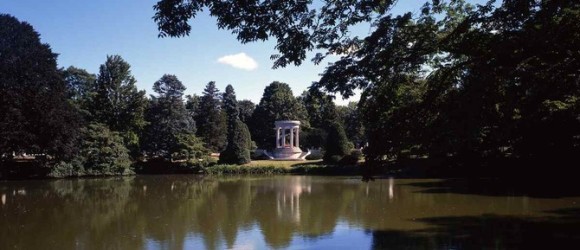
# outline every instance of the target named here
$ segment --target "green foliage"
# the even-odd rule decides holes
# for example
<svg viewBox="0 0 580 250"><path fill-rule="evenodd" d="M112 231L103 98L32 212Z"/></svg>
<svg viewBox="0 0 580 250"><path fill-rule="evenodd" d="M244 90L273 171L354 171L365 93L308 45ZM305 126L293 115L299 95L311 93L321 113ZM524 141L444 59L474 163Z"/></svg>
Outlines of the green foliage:
<svg viewBox="0 0 580 250"><path fill-rule="evenodd" d="M251 135L247 127L239 118L239 112L236 98L234 90L232 86L228 85L224 94L223 97L224 108L227 114L228 132L227 139L229 140L226 148L220 155L219 163L232 164L244 164L250 162L250 152L252 145Z"/></svg>
<svg viewBox="0 0 580 250"><path fill-rule="evenodd" d="M326 142L328 135L327 131L325 129L317 128L306 128L300 131L300 146L306 148L322 148L326 147Z"/></svg>
<svg viewBox="0 0 580 250"><path fill-rule="evenodd" d="M231 134L227 135L232 138L231 140L226 148L220 155L219 163L224 164L243 164L251 162L250 151L252 144L249 131L247 127L244 123L237 119Z"/></svg>
<svg viewBox="0 0 580 250"><path fill-rule="evenodd" d="M57 68L57 55L53 53L49 45L41 43L39 35L29 23L19 21L10 15L0 14L0 157L3 158L13 154L28 153L46 154L61 159L68 158L76 152L75 143L80 134L80 117L74 108L67 100L68 90L62 74Z"/></svg>
<svg viewBox="0 0 580 250"><path fill-rule="evenodd" d="M344 126L347 137L354 145L354 147L359 148L363 146L366 142L365 129L363 123L364 120L362 116L357 102L349 102L348 106L338 106L337 108L339 119Z"/></svg>
<svg viewBox="0 0 580 250"><path fill-rule="evenodd" d="M242 101L238 101L239 115L240 120L246 124L248 124L250 121L256 106L252 101L248 100L240 100Z"/></svg>
<svg viewBox="0 0 580 250"><path fill-rule="evenodd" d="M252 134L252 138L256 141L258 147L266 149L274 147L275 143L275 135L273 131L274 122L278 120L300 120L302 127L309 127L308 118L306 111L303 105L296 100L288 84L279 82L273 82L265 88L264 93L252 116L252 119L249 125Z"/></svg>
<svg viewBox="0 0 580 250"><path fill-rule="evenodd" d="M191 95L187 95L186 98L186 108L190 116L195 117L199 112L199 104L201 100L201 97L195 94Z"/></svg>
<svg viewBox="0 0 580 250"><path fill-rule="evenodd" d="M358 150L352 150L349 154L343 157L340 161L341 164L346 165L354 165L358 163L358 161L362 159L362 153Z"/></svg>
<svg viewBox="0 0 580 250"><path fill-rule="evenodd" d="M65 82L67 85L68 94L68 98L73 105L82 115L86 120L90 119L90 113L89 109L93 96L94 98L95 92L96 76L93 74L87 72L86 70L70 66L63 73Z"/></svg>
<svg viewBox="0 0 580 250"><path fill-rule="evenodd" d="M333 123L338 121L338 116L337 109L333 101L333 97L326 94L322 92L315 88L311 88L307 91L306 91L298 98L305 108L309 118L309 123L311 127L326 129Z"/></svg>
<svg viewBox="0 0 580 250"><path fill-rule="evenodd" d="M151 96L151 100L145 113L147 124L141 143L143 150L149 158L154 158L159 157L170 160L176 157L181 159L185 156L185 160L192 153L187 150L183 151L185 146L180 146L182 137L194 136L195 130L195 124L193 118L187 110L183 102L182 97L186 87L173 75L164 75L161 79L154 83L153 89L159 96Z"/></svg>
<svg viewBox="0 0 580 250"><path fill-rule="evenodd" d="M394 1L390 0L376 1L325 1L321 3L314 1L286 1L282 2L262 1L252 1L234 5L226 1L209 0L201 1L175 0L160 0L154 7L156 12L153 19L157 23L160 37L170 36L177 37L190 35L191 27L188 22L204 9L208 9L211 15L217 17L218 26L232 31L242 43L261 41L273 37L277 43L275 47L280 53L270 57L275 60L273 68L282 67L291 64L300 65L306 57L306 52L315 49L326 51L326 54L318 53L314 59L316 63L321 61L326 55L331 53L340 54L348 52L353 41L348 35L350 26L369 21L374 17L378 20L389 14L388 11Z"/></svg>
<svg viewBox="0 0 580 250"><path fill-rule="evenodd" d="M177 134L177 142L170 152L173 152L171 156L173 160L187 160L194 163L199 161L203 161L207 162L208 156L210 152L204 145L203 141L199 138L192 134L187 133Z"/></svg>
<svg viewBox="0 0 580 250"><path fill-rule="evenodd" d="M236 99L235 92L232 85L227 85L224 93L222 97L223 107L224 110L226 114L226 118L228 133L233 129L235 125L235 121L239 119L239 112L238 103Z"/></svg>
<svg viewBox="0 0 580 250"><path fill-rule="evenodd" d="M274 166L258 166L236 165L225 165L221 164L205 168L204 172L209 175L264 175L283 174L290 173L292 169L280 167Z"/></svg>
<svg viewBox="0 0 580 250"><path fill-rule="evenodd" d="M299 165L293 168L291 172L292 174L307 175L360 175L362 171L360 166L356 165L338 165L316 164L310 164L306 165Z"/></svg>
<svg viewBox="0 0 580 250"><path fill-rule="evenodd" d="M342 157L346 155L350 152L348 146L348 140L341 124L335 123L330 126L328 133L328 136L326 142L327 143L325 149L324 160L334 163L338 163L342 158Z"/></svg>
<svg viewBox="0 0 580 250"><path fill-rule="evenodd" d="M88 175L123 175L132 173L131 166L131 162L128 149L124 146L123 139L118 133L110 130L102 124L90 124L85 133L81 146L80 155L83 159L84 169Z"/></svg>
<svg viewBox="0 0 580 250"><path fill-rule="evenodd" d="M324 159L324 161L332 164L336 164L340 163L345 156L343 155L329 155L325 154Z"/></svg>
<svg viewBox="0 0 580 250"><path fill-rule="evenodd" d="M52 166L49 173L48 172L48 176L54 178L58 178L71 177L76 176L76 177L85 175L84 166L83 167L83 162L79 162L80 157L75 157L71 161L65 162L67 161L61 161Z"/></svg>
<svg viewBox="0 0 580 250"><path fill-rule="evenodd" d="M115 175L125 175L132 174L131 162L128 149L124 146L123 139L118 132L111 131L103 124L89 124L88 127L83 129L83 136L79 148L79 152L70 162L59 162L52 167L49 176L54 177L82 176L87 175L92 176Z"/></svg>
<svg viewBox="0 0 580 250"><path fill-rule="evenodd" d="M262 166L238 165L232 165L220 164L204 168L203 173L210 175L264 175L287 174L300 174L323 175L355 175L360 174L360 167L353 165L337 165L315 164L298 165L290 168L270 165Z"/></svg>
<svg viewBox="0 0 580 250"><path fill-rule="evenodd" d="M93 116L93 122L102 123L108 126L111 130L120 132L125 141L125 145L130 148L133 152L137 151L139 142L139 136L146 123L144 117L144 112L146 108L147 102L145 95L145 91L139 91L136 86L136 80L131 74L130 65L119 56L116 55L112 56L107 56L106 62L101 65L97 79L95 96L91 105L91 112Z"/></svg>
<svg viewBox="0 0 580 250"><path fill-rule="evenodd" d="M207 148L208 148L214 152L220 152L225 148L227 141L226 134L227 136L227 128L225 113L222 109L221 98L219 91L216 87L213 81L207 84L204 90L203 95L199 101L198 112L195 116L195 119L197 127L197 135L203 138Z"/></svg>
<svg viewBox="0 0 580 250"><path fill-rule="evenodd" d="M368 137L369 147L365 150L370 159L381 160L385 157L389 159L395 159L405 150L409 150L416 145L420 145L424 131L420 129L426 117L421 115L418 110L426 87L425 82L415 77L408 77L402 76L397 79L397 83L390 86L386 85L368 90L369 95L361 100L361 113L367 114L363 119Z"/></svg>
<svg viewBox="0 0 580 250"><path fill-rule="evenodd" d="M276 4L269 1L258 1L229 8L224 1L198 1L162 0L155 5L155 20L162 36L181 36L189 34L190 28L188 21L206 7L217 20L219 26L231 30L242 43L275 38L280 55L273 55L274 67L285 66L290 63L299 64L306 58L306 51L314 49L323 50L312 59L316 63L329 54L341 54L341 59L329 66L320 79L311 88L350 97L357 88L363 90L358 116L364 125L347 126L348 136L360 145L365 141L358 137L363 126L369 142L365 155L372 162L398 158L403 155L427 156L431 158L480 159L508 158L526 160L530 163L568 166L580 152L580 126L578 101L580 88L578 79L580 36L580 3L576 1L542 1L512 0L475 6L459 1L429 1L418 12L393 15L389 11L395 1L327 1L321 4L310 1L291 1L285 4ZM361 22L372 22L369 36L362 38L348 36L349 28Z"/></svg>

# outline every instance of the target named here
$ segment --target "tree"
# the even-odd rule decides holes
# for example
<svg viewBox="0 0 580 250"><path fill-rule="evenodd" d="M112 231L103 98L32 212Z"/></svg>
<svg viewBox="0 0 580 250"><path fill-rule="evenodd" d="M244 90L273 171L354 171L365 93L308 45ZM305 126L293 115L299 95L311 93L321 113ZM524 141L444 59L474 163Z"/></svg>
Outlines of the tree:
<svg viewBox="0 0 580 250"><path fill-rule="evenodd" d="M19 21L10 15L0 14L0 159L9 158L12 154L31 153L46 154L58 158L66 158L76 151L75 143L80 134L79 127L80 117L74 108L67 100L68 90L62 75L57 68L57 55L52 52L49 44L42 44L38 34L29 23Z"/></svg>
<svg viewBox="0 0 580 250"><path fill-rule="evenodd" d="M365 130L363 124L363 117L361 117L357 102L349 102L347 106L337 106L337 112L342 124L344 123L345 131L350 142L351 140L357 148L362 147L367 140L366 139Z"/></svg>
<svg viewBox="0 0 580 250"><path fill-rule="evenodd" d="M264 93L252 116L252 121L250 125L252 136L260 148L270 148L274 147L275 141L275 135L273 131L274 122L278 120L298 120L302 122L302 127L309 127L308 117L302 104L296 100L288 84L274 81L264 89Z"/></svg>
<svg viewBox="0 0 580 250"><path fill-rule="evenodd" d="M338 121L338 115L337 110L332 97L314 88L310 88L309 90L304 92L298 99L304 106L308 114L310 126L317 128L327 129L331 124Z"/></svg>
<svg viewBox="0 0 580 250"><path fill-rule="evenodd" d="M82 128L82 136L77 146L79 149L78 153L71 159L67 161L60 161L52 167L48 175L52 177L91 176L99 176L126 175L135 173L131 167L131 160L129 155L129 151L125 146L122 138L118 132L111 131L105 124L91 123Z"/></svg>
<svg viewBox="0 0 580 250"><path fill-rule="evenodd" d="M81 145L81 149L79 155L82 159L81 162L83 162L85 174L90 175L115 175L132 173L131 167L131 162L128 149L124 145L123 138L116 132L109 130L104 124L91 124L85 129L83 139Z"/></svg>
<svg viewBox="0 0 580 250"><path fill-rule="evenodd" d="M372 20L380 20L387 15L394 1L389 0L381 1L357 1L353 0L343 1L326 1L323 5L309 1L287 1L281 2L261 1L234 3L212 0L198 1L176 0L160 0L154 7L156 12L153 18L158 25L160 37L170 36L175 37L186 36L190 34L191 28L188 21L205 8L209 9L210 14L217 18L218 27L230 30L237 35L237 39L243 43L268 40L269 36L275 38L277 43L275 48L280 52L270 57L275 59L274 68L281 67L291 64L300 65L306 57L306 52L316 49L327 52L317 54L314 60L319 63L327 54L340 54L348 52L361 40L357 38L353 39L348 36L348 28L363 22L368 22Z"/></svg>
<svg viewBox="0 0 580 250"><path fill-rule="evenodd" d="M324 160L327 161L336 163L345 156L349 154L348 140L341 124L335 122L329 126L327 139L326 140L326 145L325 149Z"/></svg>
<svg viewBox="0 0 580 250"><path fill-rule="evenodd" d="M228 144L225 150L221 152L219 160L220 163L231 164L245 164L251 162L250 155L250 150L252 145L251 136L248 127L238 119L235 120L231 130L228 134Z"/></svg>
<svg viewBox="0 0 580 250"><path fill-rule="evenodd" d="M223 109L226 115L226 118L228 133L230 133L232 129L235 125L235 121L239 119L239 112L238 103L236 99L235 92L232 85L227 85L224 93L223 94L222 99Z"/></svg>
<svg viewBox="0 0 580 250"><path fill-rule="evenodd" d="M181 135L188 134L195 135L195 123L192 116L188 112L183 102L183 93L186 88L176 76L166 74L154 83L153 89L157 94L157 96L151 96L151 100L146 112L145 117L148 124L145 129L141 144L143 149L149 157L161 157L170 160L172 156L181 151L179 139Z"/></svg>
<svg viewBox="0 0 580 250"><path fill-rule="evenodd" d="M256 105L250 100L240 100L242 101L238 101L239 115L241 121L247 124L248 124L256 107Z"/></svg>
<svg viewBox="0 0 580 250"><path fill-rule="evenodd" d="M95 75L87 72L86 70L71 66L64 70L63 72L68 91L68 98L77 109L83 116L86 119L90 118L89 106L93 97L95 93L95 89L96 77Z"/></svg>
<svg viewBox="0 0 580 250"><path fill-rule="evenodd" d="M296 99L304 106L309 118L310 128L304 128L302 131L301 145L310 148L324 148L326 144L327 131L332 124L338 122L342 122L338 118L338 111L335 104L334 105L333 97L311 87L308 91L304 91L302 95Z"/></svg>
<svg viewBox="0 0 580 250"><path fill-rule="evenodd" d="M239 113L238 104L233 87L228 85L223 96L223 104L227 118L227 145L225 150L221 152L219 161L220 163L233 164L244 164L250 162L250 155L251 139L249 131L247 127L239 118Z"/></svg>
<svg viewBox="0 0 580 250"><path fill-rule="evenodd" d="M194 165L202 165L207 164L208 157L211 152L205 147L203 141L198 137L191 133L177 134L177 143L174 148L171 149L172 154L171 157L174 160L187 160L188 163Z"/></svg>
<svg viewBox="0 0 580 250"><path fill-rule="evenodd" d="M144 113L147 103L145 91L139 91L136 87L136 80L131 74L130 65L119 56L115 55L113 56L107 56L106 62L100 66L99 74L97 78L95 98L91 106L91 112L94 118L94 122L102 123L108 126L111 130L120 132L124 139L126 144L132 151L136 151L138 148L139 137L145 125Z"/></svg>
<svg viewBox="0 0 580 250"><path fill-rule="evenodd" d="M189 34L190 28L187 22L206 6L217 19L218 26L233 31L243 43L275 38L279 55L273 55L274 67L284 66L290 63L299 64L305 59L306 51L321 50L313 59L316 64L329 53L342 55L340 59L329 66L312 88L331 93L339 93L345 97L352 96L356 88L363 91L359 105L369 144L366 153L367 161L383 161L393 156L400 156L407 152L431 158L448 158L480 164L488 159L503 159L524 160L537 166L553 164L569 169L572 156L580 154L579 88L578 62L580 3L574 1L506 0L496 5L492 2L482 5L473 6L462 1L429 1L416 13L410 12L396 16L389 13L394 1L327 1L321 5L308 1L288 1L283 4L267 1L259 1L225 7L228 3L217 1L196 1L162 0L157 3L155 18L162 36L180 36ZM349 27L366 21L372 24L369 35L363 38L348 36ZM523 164L508 164L512 168Z"/></svg>
<svg viewBox="0 0 580 250"><path fill-rule="evenodd" d="M326 147L326 142L328 135L327 129L316 128L312 127L313 128L304 129L300 131L300 146L304 148L322 148Z"/></svg>
<svg viewBox="0 0 580 250"><path fill-rule="evenodd" d="M219 90L215 87L215 82L212 81L207 84L199 103L199 110L195 120L198 128L197 135L203 138L207 148L208 148L214 152L220 152L226 147L226 121L225 114L222 110L222 105Z"/></svg>
<svg viewBox="0 0 580 250"><path fill-rule="evenodd" d="M195 94L191 95L187 95L186 98L186 108L190 116L195 119L196 116L199 112L199 104L201 100L201 97Z"/></svg>

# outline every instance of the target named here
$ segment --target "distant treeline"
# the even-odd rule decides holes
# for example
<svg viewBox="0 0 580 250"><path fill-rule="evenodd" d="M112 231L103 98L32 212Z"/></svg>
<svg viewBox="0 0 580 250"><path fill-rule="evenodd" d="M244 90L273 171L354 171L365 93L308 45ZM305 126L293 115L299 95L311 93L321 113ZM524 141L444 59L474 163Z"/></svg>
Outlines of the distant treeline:
<svg viewBox="0 0 580 250"><path fill-rule="evenodd" d="M1 167L6 171L16 171L26 169L30 165L43 170L37 175L63 176L131 174L145 166L182 165L188 168L204 167L217 162L227 164L243 164L250 161L252 151L257 148L272 149L275 140L273 127L275 120L301 120L303 132L301 140L303 148L325 148L327 130L336 123L346 127L352 141L359 145L363 144L362 125L358 122L355 102L346 107L337 107L329 96L313 89L296 98L286 83L274 82L267 86L258 106L248 100L237 101L233 85L228 85L223 93L216 88L215 82L209 82L201 95L184 95L186 87L175 75L165 74L153 85L154 94L148 97L145 91L137 89L135 77L131 73L130 65L118 55L108 56L96 75L72 66L66 69L57 68L57 55L52 52L49 45L40 43L39 35L30 25L7 15L0 15L0 61L1 105L0 143ZM219 161L209 157L212 152L221 152ZM344 140L343 144L350 149L355 145ZM342 157L349 152L338 152ZM33 158L22 156L36 154Z"/></svg>
<svg viewBox="0 0 580 250"><path fill-rule="evenodd" d="M303 63L309 50L322 50L312 60L318 64L329 54L340 55L340 59L327 67L321 78L296 99L287 84L275 82L266 87L261 102L255 105L249 101L237 101L231 85L222 94L211 81L201 96L184 96L185 87L174 75L164 75L154 86L155 95L146 98L144 91L137 90L127 63L118 56L109 56L96 76L76 68L57 69L56 58L48 46L40 43L36 32L27 24L6 15L0 17L0 89L1 93L0 150L3 162L9 161L13 153L41 153L54 157L52 161L66 171L99 171L103 173L128 173L130 162L152 158L195 165L210 162L205 159L209 152L225 152L222 162L240 164L248 161L253 148L270 148L274 145L273 121L285 119L300 120L304 126L300 141L303 147L322 147L327 151L325 161L341 161L351 148L365 146L363 151L367 166L388 166L419 167L423 170L441 173L468 173L474 176L503 176L523 173L544 176L549 173L566 176L577 167L580 148L580 1L508 0L476 6L460 1L428 1L418 12L392 16L390 9L396 1L355 1L350 4L328 1L321 7L308 2L294 1L281 5L260 1L224 8L216 1L199 2L163 0L154 6L157 11L154 18L162 36L187 36L192 29L186 21L206 6L221 26L233 31L243 43L273 37L277 42L274 67ZM334 92L348 98L358 89L363 91L360 101L341 108L333 105ZM349 27L362 22L373 23L368 36L361 38L348 36Z"/></svg>

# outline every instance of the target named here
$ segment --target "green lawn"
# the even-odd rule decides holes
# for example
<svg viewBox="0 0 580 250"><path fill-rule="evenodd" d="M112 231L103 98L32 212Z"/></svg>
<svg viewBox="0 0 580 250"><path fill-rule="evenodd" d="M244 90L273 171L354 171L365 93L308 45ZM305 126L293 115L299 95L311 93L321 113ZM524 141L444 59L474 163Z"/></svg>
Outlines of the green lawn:
<svg viewBox="0 0 580 250"><path fill-rule="evenodd" d="M255 160L251 162L244 165L249 166L257 166L255 167L272 166L288 168L299 165L307 165L318 164L322 163L322 160L315 160L295 161L285 161L265 160Z"/></svg>

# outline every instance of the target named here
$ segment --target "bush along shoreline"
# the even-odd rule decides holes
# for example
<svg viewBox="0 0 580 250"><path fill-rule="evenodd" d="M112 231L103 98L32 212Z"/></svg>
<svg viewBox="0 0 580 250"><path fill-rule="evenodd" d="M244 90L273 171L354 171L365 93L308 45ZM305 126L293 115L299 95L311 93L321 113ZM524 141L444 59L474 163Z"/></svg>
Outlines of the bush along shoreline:
<svg viewBox="0 0 580 250"><path fill-rule="evenodd" d="M284 174L307 175L359 175L362 173L360 165L339 165L317 164L307 164L305 165L298 165L290 167L283 167L271 165L260 166L242 165L217 165L209 167L203 169L203 173L209 175L273 175Z"/></svg>
<svg viewBox="0 0 580 250"><path fill-rule="evenodd" d="M4 167L2 173L0 173L0 180L48 179L69 178L83 178L143 175L187 174L198 175L218 176L225 175L330 175L360 175L364 172L362 165L353 164L345 165L317 162L312 164L306 163L299 163L293 166L267 165L254 165L218 164L193 164L185 162L172 162L150 161L148 162L138 162L125 169L121 172L111 172L93 171L90 169L85 169L81 165L61 162L52 167L48 167L40 164L26 163L13 164L9 167Z"/></svg>

